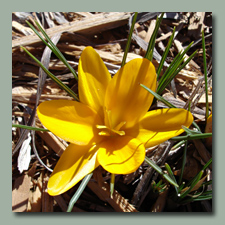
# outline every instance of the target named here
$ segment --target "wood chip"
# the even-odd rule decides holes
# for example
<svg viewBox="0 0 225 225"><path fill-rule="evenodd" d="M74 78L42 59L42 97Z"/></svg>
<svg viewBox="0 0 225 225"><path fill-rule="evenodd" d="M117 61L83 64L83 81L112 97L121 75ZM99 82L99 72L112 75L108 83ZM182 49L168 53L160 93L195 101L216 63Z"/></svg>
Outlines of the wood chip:
<svg viewBox="0 0 225 225"><path fill-rule="evenodd" d="M208 162L212 157L212 156L209 152L205 147L201 140L199 139L195 139L197 140L193 140L194 144L196 148L204 163L204 164ZM210 164L209 168L212 170L212 164Z"/></svg>
<svg viewBox="0 0 225 225"><path fill-rule="evenodd" d="M61 32L76 32L89 34L92 33L96 33L101 32L105 30L109 30L126 24L127 23L130 16L130 13L118 12L111 12L107 13L101 13L90 17L86 17L80 21L76 21L53 27L46 30L46 32L50 38L56 33ZM36 43L40 43L42 41L35 35L31 35L19 38L12 40L12 47L24 46Z"/></svg>
<svg viewBox="0 0 225 225"><path fill-rule="evenodd" d="M198 12L194 13L192 17L190 19L190 25L188 26L189 34L190 35L191 35L196 39L198 39L200 37L202 29L204 28L204 24L205 12Z"/></svg>
<svg viewBox="0 0 225 225"><path fill-rule="evenodd" d="M47 174L45 174L43 178L43 182L42 197L42 212L53 212L53 197L48 194L47 190L47 186L48 180L49 178Z"/></svg>
<svg viewBox="0 0 225 225"><path fill-rule="evenodd" d="M34 33L32 29L28 27L26 27L16 21L12 21L12 27L16 29L18 31L22 33L27 36L29 35L33 35Z"/></svg>
<svg viewBox="0 0 225 225"><path fill-rule="evenodd" d="M15 212L25 212L27 211L27 207L29 196L30 186L31 178L27 175L23 175L19 177L15 180L15 182L14 187L12 193L12 211Z"/></svg>
<svg viewBox="0 0 225 225"><path fill-rule="evenodd" d="M63 212L66 212L68 207L63 197L61 196L63 195L59 195L57 196L53 196L54 199L57 203ZM85 212L85 211L78 208L79 207L74 206L71 212Z"/></svg>
<svg viewBox="0 0 225 225"><path fill-rule="evenodd" d="M168 192L169 188L166 189L166 190L159 194L159 196L156 201L151 210L151 212L162 212L166 204Z"/></svg>
<svg viewBox="0 0 225 225"><path fill-rule="evenodd" d="M28 209L27 211L30 212L41 212L42 204L42 199L41 201L42 193L42 181L43 173L40 173L40 175L37 180L37 184L35 189L34 191L30 191L30 195Z"/></svg>
<svg viewBox="0 0 225 225"><path fill-rule="evenodd" d="M101 187L96 183L92 181L89 181L88 186L102 201L107 202L114 208L116 212L138 212L128 201L115 190L114 191L112 198L110 196L110 188L108 184L109 183L104 182L103 186Z"/></svg>
<svg viewBox="0 0 225 225"><path fill-rule="evenodd" d="M63 142L59 140L59 138L55 136L55 135L50 132L42 132L38 131L37 134L45 141L47 145L51 147L56 153L59 156L61 156L64 151L65 150L67 146Z"/></svg>
<svg viewBox="0 0 225 225"><path fill-rule="evenodd" d="M156 20L154 19L152 20L151 20L147 33L144 39L144 41L148 43L149 42L155 28L156 22Z"/></svg>
<svg viewBox="0 0 225 225"><path fill-rule="evenodd" d="M176 39L175 38L174 43L178 50L178 52L183 52L184 50L184 49L180 41ZM192 60L190 60L190 61L185 67L187 70L190 69L190 65L194 66L196 69L200 69L200 67ZM184 61L186 61L189 57L186 53L184 56Z"/></svg>

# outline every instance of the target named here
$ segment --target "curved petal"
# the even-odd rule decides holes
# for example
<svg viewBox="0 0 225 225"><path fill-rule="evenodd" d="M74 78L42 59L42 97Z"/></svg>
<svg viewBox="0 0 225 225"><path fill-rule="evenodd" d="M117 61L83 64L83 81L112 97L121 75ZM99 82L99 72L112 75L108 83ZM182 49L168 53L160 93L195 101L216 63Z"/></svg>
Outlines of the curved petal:
<svg viewBox="0 0 225 225"><path fill-rule="evenodd" d="M111 116L112 117L108 119L111 120L112 128L116 126L121 122L126 122L124 128L132 127L136 123L138 122L141 117L143 117L148 110L153 100L153 96L143 88L139 84L143 84L148 87L154 91L156 90L156 74L154 65L147 59L134 59L129 62L123 67L118 71L109 84L106 93L105 103L106 109L106 115L107 117L110 111Z"/></svg>
<svg viewBox="0 0 225 225"><path fill-rule="evenodd" d="M96 161L97 150L94 145L92 148L85 146L81 146L70 144L63 153L56 165L52 173L48 182L48 193L51 195L58 195L64 193L75 185L83 178L88 174L92 172L95 168L99 166L97 159Z"/></svg>
<svg viewBox="0 0 225 225"><path fill-rule="evenodd" d="M96 113L87 106L79 102L66 100L53 100L51 101L46 101L40 104L37 109L37 113L40 120L44 126L56 135L65 140L72 143L82 145L93 144L97 143L103 138L98 135L98 131L96 127L97 124L102 124L102 121Z"/></svg>
<svg viewBox="0 0 225 225"><path fill-rule="evenodd" d="M168 109L160 109L147 112L145 116L140 120L139 124L132 128L134 129L125 130L125 133L140 140L144 144L146 148L154 146L159 144L171 138L179 135L183 132L182 125L189 127L193 121L193 117L191 113L183 109L172 108Z"/></svg>
<svg viewBox="0 0 225 225"><path fill-rule="evenodd" d="M81 102L85 104L86 104L92 108L103 118L104 114L103 112L103 108L105 93L108 84L111 79L111 76L102 60L96 51L91 47L86 47L83 51L79 60L78 73L79 78L78 83L79 97Z"/></svg>
<svg viewBox="0 0 225 225"><path fill-rule="evenodd" d="M133 172L137 170L139 166L143 163L145 156L145 149L143 144L138 140L131 137L125 136L121 137L112 137L103 142L99 144L99 149L97 155L97 159L102 167L106 170L111 173L118 174L128 174Z"/></svg>

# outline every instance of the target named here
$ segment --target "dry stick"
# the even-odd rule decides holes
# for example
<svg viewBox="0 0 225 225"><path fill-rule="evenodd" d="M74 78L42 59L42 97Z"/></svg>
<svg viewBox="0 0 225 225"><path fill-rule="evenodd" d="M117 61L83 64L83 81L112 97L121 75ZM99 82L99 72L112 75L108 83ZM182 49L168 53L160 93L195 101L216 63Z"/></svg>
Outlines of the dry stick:
<svg viewBox="0 0 225 225"><path fill-rule="evenodd" d="M102 13L95 15L91 17L84 18L83 20L77 21L72 22L61 25L47 29L46 32L51 39L55 33L62 33L66 31L69 32L76 32L83 33L98 32L111 29L114 28L127 24L127 22L130 17L130 13L118 12L112 12L108 13ZM42 41L36 36L30 35L20 38L18 38L12 41L12 47L17 47L21 45L25 46L26 45L37 43Z"/></svg>
<svg viewBox="0 0 225 225"><path fill-rule="evenodd" d="M199 94L196 98L192 104L191 109L191 113L193 111L197 104L199 100L205 92L205 84L203 84L203 85L198 94ZM208 77L207 83L209 84L212 78L212 75L209 79Z"/></svg>
<svg viewBox="0 0 225 225"><path fill-rule="evenodd" d="M197 85L195 89L189 98L184 107L184 109L187 109L189 104L193 99L197 93L199 91L199 95L194 101L192 104L191 109L192 112L193 110L201 97L204 94L205 90L205 83L201 89L200 88L201 86L204 79L204 76L202 76L199 80ZM208 75L211 71L212 70L212 66L211 65L212 61L211 59L209 64L207 76L208 76ZM208 87L210 82L212 78L212 77L211 77L207 79ZM199 90L200 89L200 92Z"/></svg>
<svg viewBox="0 0 225 225"><path fill-rule="evenodd" d="M155 171L152 167L149 167L146 171L138 185L134 193L131 203L136 206L137 209L139 209L145 198L151 189L151 185L150 185L152 180L151 179ZM161 144L160 144L156 152L153 157L152 161L156 163L158 165L162 165L165 161L171 148L172 148L173 142L174 141L167 141ZM158 177L158 172L157 175Z"/></svg>
<svg viewBox="0 0 225 225"><path fill-rule="evenodd" d="M204 79L204 75L203 77L200 77L198 81L198 83L196 87L190 96L188 100L184 106L184 107L182 108L187 109L189 104L193 99L199 90L201 86Z"/></svg>
<svg viewBox="0 0 225 225"><path fill-rule="evenodd" d="M115 190L114 191L112 197L110 197L110 187L108 183L106 182L103 183L101 187L95 182L93 181L89 181L88 186L102 201L107 202L113 207L116 212L137 212L137 210L121 195Z"/></svg>

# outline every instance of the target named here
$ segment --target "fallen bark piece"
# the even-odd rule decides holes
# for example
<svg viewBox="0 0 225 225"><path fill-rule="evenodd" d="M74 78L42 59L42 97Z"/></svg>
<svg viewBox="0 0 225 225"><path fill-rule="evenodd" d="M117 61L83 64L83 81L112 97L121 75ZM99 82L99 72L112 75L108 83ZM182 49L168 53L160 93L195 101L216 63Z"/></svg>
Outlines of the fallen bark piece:
<svg viewBox="0 0 225 225"><path fill-rule="evenodd" d="M151 210L151 212L162 212L166 204L168 192L169 188L166 189L166 190L161 193L160 194L158 198L153 206Z"/></svg>
<svg viewBox="0 0 225 225"><path fill-rule="evenodd" d="M100 13L90 17L86 17L80 21L76 21L53 27L46 30L46 32L50 38L56 33L65 32L70 32L89 33L87 34L93 33L97 33L103 31L112 29L126 24L127 23L130 16L130 13L120 12L112 12L108 13ZM34 35L31 35L20 38L18 38L12 41L12 47L24 46L32 44L41 42L41 41L38 36Z"/></svg>
<svg viewBox="0 0 225 225"><path fill-rule="evenodd" d="M88 186L102 201L107 202L114 208L116 212L138 212L133 205L132 205L122 196L115 190L114 191L112 197L110 197L110 188L108 183L104 182L102 187L100 187L97 183L93 181L89 181Z"/></svg>
<svg viewBox="0 0 225 225"><path fill-rule="evenodd" d="M56 201L63 212L66 212L68 207L65 201L61 195L57 195L59 196L53 196L54 200ZM85 212L85 211L78 208L74 206L72 210L72 212Z"/></svg>
<svg viewBox="0 0 225 225"><path fill-rule="evenodd" d="M27 210L27 205L29 197L30 186L31 178L27 175L22 175L15 180L14 188L12 192L12 211L15 212L26 212Z"/></svg>
<svg viewBox="0 0 225 225"><path fill-rule="evenodd" d="M38 177L36 187L34 191L30 191L30 195L28 207L27 211L30 212L41 212L42 202L41 198L42 196L42 181L43 173L40 173L40 176Z"/></svg>
<svg viewBox="0 0 225 225"><path fill-rule="evenodd" d="M42 187L42 212L53 212L53 197L48 194L47 190L47 186L48 180L49 178L47 174L45 174L42 181L43 182L42 185L43 189Z"/></svg>
<svg viewBox="0 0 225 225"><path fill-rule="evenodd" d="M65 150L67 146L66 146L60 141L58 137L57 137L53 134L49 132L45 132L39 131L37 132L38 134L47 144L49 146L55 151L58 156L61 156L64 151Z"/></svg>
<svg viewBox="0 0 225 225"><path fill-rule="evenodd" d="M212 156L206 148L204 144L203 144L201 140L197 139L195 140L193 140L193 142L196 148L204 163L204 164L208 162L212 157ZM212 164L209 165L210 170L212 170Z"/></svg>

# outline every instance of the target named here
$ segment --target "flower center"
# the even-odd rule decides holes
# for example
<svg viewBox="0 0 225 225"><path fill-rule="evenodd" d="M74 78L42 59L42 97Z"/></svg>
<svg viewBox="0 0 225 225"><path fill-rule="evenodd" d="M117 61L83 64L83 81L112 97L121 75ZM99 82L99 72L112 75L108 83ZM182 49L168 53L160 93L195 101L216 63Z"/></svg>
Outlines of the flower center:
<svg viewBox="0 0 225 225"><path fill-rule="evenodd" d="M121 122L117 125L113 127L112 123L111 114L111 110L105 110L105 125L96 125L97 128L101 130L98 134L104 136L114 136L118 135L122 136L126 134L125 133L123 130L120 130L123 126L124 125L126 124L126 121Z"/></svg>
<svg viewBox="0 0 225 225"><path fill-rule="evenodd" d="M122 130L120 130L122 127L126 122L125 121L120 123L114 128L111 128L105 125L97 125L95 126L99 129L101 129L101 130L98 134L102 136L115 136L116 134L121 136L125 135L125 132Z"/></svg>

